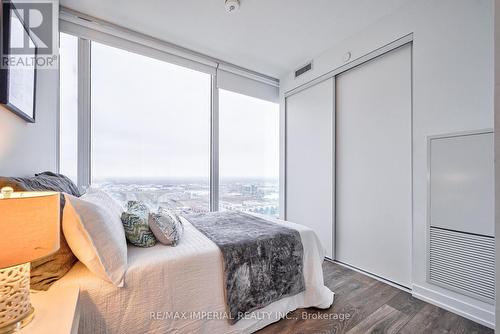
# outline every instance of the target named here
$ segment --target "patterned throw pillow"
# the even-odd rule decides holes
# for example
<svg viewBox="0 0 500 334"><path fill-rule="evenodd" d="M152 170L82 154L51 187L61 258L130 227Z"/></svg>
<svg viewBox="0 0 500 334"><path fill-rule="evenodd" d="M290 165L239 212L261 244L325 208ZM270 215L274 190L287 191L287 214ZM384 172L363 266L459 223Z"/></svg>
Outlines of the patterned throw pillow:
<svg viewBox="0 0 500 334"><path fill-rule="evenodd" d="M139 247L150 247L156 245L156 238L149 227L148 222L149 210L147 206L143 203L135 201L129 201L127 204L127 211L122 213L121 218L124 227L126 239L132 244Z"/></svg>
<svg viewBox="0 0 500 334"><path fill-rule="evenodd" d="M173 212L169 210L160 207L157 213L151 213L149 216L149 226L155 236L160 243L167 245L176 246L182 236L184 231L184 227L179 217Z"/></svg>

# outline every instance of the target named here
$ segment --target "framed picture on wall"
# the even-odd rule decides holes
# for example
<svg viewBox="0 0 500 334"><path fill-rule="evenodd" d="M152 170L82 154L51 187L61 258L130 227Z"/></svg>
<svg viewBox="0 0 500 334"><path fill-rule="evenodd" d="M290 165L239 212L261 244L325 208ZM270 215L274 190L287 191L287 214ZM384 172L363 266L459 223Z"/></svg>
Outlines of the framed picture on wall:
<svg viewBox="0 0 500 334"><path fill-rule="evenodd" d="M19 116L28 122L35 122L36 71L36 65L37 47L33 38L30 34L22 17L22 11L18 11L13 3L7 2L3 2L1 23L2 29L1 42L2 50L2 60L0 72L0 103L5 107Z"/></svg>

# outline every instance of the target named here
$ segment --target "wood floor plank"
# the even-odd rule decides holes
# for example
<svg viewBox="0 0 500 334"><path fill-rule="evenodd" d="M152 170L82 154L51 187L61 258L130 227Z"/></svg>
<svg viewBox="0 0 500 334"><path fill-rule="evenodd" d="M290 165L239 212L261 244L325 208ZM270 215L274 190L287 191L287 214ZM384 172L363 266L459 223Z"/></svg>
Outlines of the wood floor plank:
<svg viewBox="0 0 500 334"><path fill-rule="evenodd" d="M330 290L335 291L335 298L334 303L341 303L355 294L361 291L368 289L367 285L354 279L350 279L345 281L341 284Z"/></svg>
<svg viewBox="0 0 500 334"><path fill-rule="evenodd" d="M323 267L325 285L336 293L334 304L327 310L312 308L296 310L289 315L288 319L283 319L260 330L258 334L273 334L277 333L292 334L386 333L418 334L422 333L492 334L493 330L440 308L417 299L413 297L408 293L345 267L325 260Z"/></svg>
<svg viewBox="0 0 500 334"><path fill-rule="evenodd" d="M355 271L354 270L354 275L353 273L352 278L356 279L366 284L373 284L377 282L379 282L379 280L373 278L362 273Z"/></svg>
<svg viewBox="0 0 500 334"><path fill-rule="evenodd" d="M385 304L368 316L346 333L349 334L381 333L390 333L388 334L396 333L408 322L411 317L392 307L386 304Z"/></svg>
<svg viewBox="0 0 500 334"><path fill-rule="evenodd" d="M340 278L341 279L346 279L344 280L351 278L356 272L348 269L348 268L338 265L335 264L329 261L324 261L323 268L324 280L326 284L326 282L333 283Z"/></svg>
<svg viewBox="0 0 500 334"><path fill-rule="evenodd" d="M457 315L430 304L428 304L423 307L421 311L416 314L403 328L400 332L402 334L437 333L451 333L457 319Z"/></svg>
<svg viewBox="0 0 500 334"><path fill-rule="evenodd" d="M404 291L401 291L386 304L412 317L416 315L427 303L411 296L411 294Z"/></svg>
<svg viewBox="0 0 500 334"><path fill-rule="evenodd" d="M395 296L400 291L382 282L377 282L374 284L369 286L361 292L356 294L351 297L346 298L345 303L340 303L332 305L335 313L349 315L348 319L340 323L340 329L339 333L345 333L362 321Z"/></svg>

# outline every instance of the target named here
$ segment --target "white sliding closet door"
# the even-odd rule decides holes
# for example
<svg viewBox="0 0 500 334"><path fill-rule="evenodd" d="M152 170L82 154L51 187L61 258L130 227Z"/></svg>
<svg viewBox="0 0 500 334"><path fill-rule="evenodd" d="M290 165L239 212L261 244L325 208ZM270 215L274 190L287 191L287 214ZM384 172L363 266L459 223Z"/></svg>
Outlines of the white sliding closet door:
<svg viewBox="0 0 500 334"><path fill-rule="evenodd" d="M336 76L336 260L351 265L406 287L411 287L411 221L412 217L411 158L411 45L406 45Z"/></svg>
<svg viewBox="0 0 500 334"><path fill-rule="evenodd" d="M286 103L286 220L313 228L326 251L326 256L332 258L333 248L332 236L333 224L332 214L333 198L333 130L334 82L331 78L293 95L288 97Z"/></svg>

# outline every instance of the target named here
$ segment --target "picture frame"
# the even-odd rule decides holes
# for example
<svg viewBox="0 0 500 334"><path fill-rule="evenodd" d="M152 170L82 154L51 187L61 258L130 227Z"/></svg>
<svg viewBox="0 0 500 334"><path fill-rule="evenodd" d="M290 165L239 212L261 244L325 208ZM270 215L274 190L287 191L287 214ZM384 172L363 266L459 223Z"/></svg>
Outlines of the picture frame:
<svg viewBox="0 0 500 334"><path fill-rule="evenodd" d="M2 57L2 65L0 69L0 104L26 121L26 122L35 123L36 101L36 81L37 73L36 58L38 53L38 49L23 19L16 8L14 3L10 2L2 2L1 20L0 22L3 31L1 35ZM8 57L9 64L5 67L5 57ZM10 63L11 59L15 61L15 67ZM13 52L14 44L17 52ZM18 45L22 45L21 49ZM31 63L27 62L31 59Z"/></svg>

